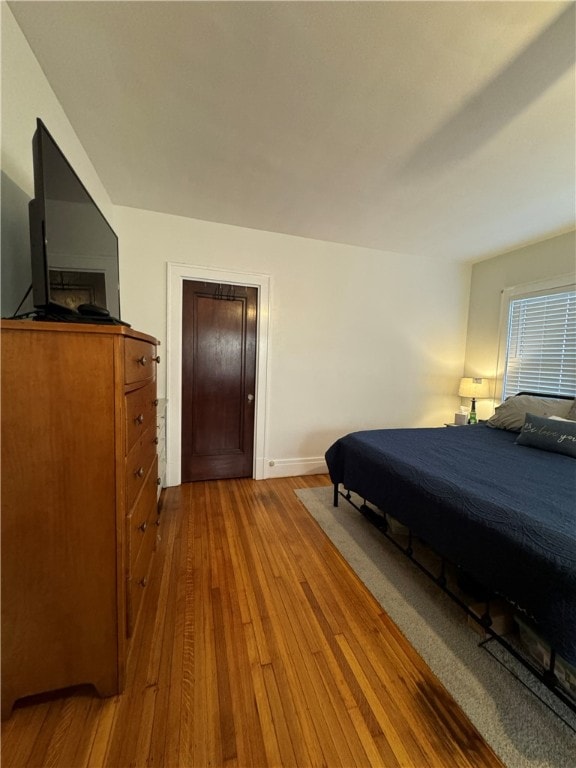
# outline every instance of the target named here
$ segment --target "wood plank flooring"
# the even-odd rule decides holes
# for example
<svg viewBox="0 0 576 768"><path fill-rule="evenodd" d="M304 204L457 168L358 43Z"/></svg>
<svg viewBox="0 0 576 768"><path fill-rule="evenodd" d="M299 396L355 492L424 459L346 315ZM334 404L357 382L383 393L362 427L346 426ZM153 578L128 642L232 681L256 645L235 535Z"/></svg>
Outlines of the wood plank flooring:
<svg viewBox="0 0 576 768"><path fill-rule="evenodd" d="M295 496L294 489L328 484L326 475L262 481L242 480L192 483L165 491L161 535L129 658L126 690L122 695L102 701L87 689L20 702L2 728L2 768L58 766L65 768L172 766L176 768L295 766L381 766L385 768L493 768L502 764L354 574Z"/></svg>

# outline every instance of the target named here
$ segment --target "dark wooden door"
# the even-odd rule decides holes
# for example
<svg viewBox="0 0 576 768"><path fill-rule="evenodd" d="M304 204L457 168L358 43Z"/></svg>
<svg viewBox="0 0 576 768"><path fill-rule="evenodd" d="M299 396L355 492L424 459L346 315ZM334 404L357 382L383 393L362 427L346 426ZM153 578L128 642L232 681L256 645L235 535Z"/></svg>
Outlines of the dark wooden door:
<svg viewBox="0 0 576 768"><path fill-rule="evenodd" d="M182 482L199 480L248 477L253 476L253 447L254 429L257 293L255 288L185 280L183 285L182 351Z"/></svg>

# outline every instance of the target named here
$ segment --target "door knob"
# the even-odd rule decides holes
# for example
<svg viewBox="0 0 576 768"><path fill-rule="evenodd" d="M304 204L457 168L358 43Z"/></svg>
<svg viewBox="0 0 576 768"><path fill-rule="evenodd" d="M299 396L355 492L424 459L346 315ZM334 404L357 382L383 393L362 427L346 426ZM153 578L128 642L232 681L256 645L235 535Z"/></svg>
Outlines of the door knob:
<svg viewBox="0 0 576 768"><path fill-rule="evenodd" d="M254 395L252 394L248 394L247 398L249 402L252 402L254 399Z"/></svg>

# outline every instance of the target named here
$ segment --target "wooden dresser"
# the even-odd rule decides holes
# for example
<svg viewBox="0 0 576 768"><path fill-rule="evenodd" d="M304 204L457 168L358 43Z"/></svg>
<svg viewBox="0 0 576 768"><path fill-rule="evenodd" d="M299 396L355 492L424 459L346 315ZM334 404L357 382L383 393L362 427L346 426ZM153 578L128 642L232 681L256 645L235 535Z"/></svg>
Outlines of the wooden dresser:
<svg viewBox="0 0 576 768"><path fill-rule="evenodd" d="M128 643L136 624L158 533L156 380L157 340L126 327L25 321L1 321L2 680L2 716L8 716L17 698L83 684L91 684L103 697L123 690Z"/></svg>

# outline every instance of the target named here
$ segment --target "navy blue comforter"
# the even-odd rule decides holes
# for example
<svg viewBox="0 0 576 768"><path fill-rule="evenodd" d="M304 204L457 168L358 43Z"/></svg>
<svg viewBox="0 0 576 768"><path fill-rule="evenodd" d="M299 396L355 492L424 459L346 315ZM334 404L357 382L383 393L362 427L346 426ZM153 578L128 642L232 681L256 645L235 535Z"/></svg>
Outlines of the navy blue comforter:
<svg viewBox="0 0 576 768"><path fill-rule="evenodd" d="M332 482L341 484L410 527L414 534L487 587L494 590L524 610L535 622L539 631L566 661L576 665L576 460L570 457L514 444L517 434L479 424L460 428L398 429L374 430L352 433L336 441L325 454Z"/></svg>

